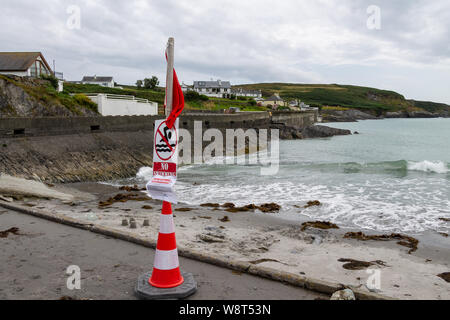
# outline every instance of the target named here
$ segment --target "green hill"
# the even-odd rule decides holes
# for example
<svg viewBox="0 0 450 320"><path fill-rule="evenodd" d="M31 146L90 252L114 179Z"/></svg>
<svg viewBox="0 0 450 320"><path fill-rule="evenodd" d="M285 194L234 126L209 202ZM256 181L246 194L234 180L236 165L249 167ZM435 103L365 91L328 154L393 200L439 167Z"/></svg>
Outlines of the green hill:
<svg viewBox="0 0 450 320"><path fill-rule="evenodd" d="M318 84L301 84L279 83L263 83L259 84L246 84L233 87L251 90L261 90L265 98L277 92L284 100L299 99L309 105L319 107L326 106L330 106L359 109L363 111L371 111L377 113L381 113L389 111L415 111L424 110L432 112L436 112L444 110L450 110L450 106L443 104L429 102L406 100L404 96L396 92L367 87L332 84L328 85Z"/></svg>

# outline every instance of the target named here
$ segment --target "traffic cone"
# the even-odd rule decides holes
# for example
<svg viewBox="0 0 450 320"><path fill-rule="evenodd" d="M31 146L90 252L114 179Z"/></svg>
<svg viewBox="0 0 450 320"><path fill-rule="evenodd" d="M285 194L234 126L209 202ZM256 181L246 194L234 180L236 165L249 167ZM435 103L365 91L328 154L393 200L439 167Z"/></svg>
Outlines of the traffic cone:
<svg viewBox="0 0 450 320"><path fill-rule="evenodd" d="M184 280L180 272L174 225L171 203L164 201L160 218L160 230L158 238L153 271L150 279L149 280L150 285L157 288L173 288L183 284Z"/></svg>

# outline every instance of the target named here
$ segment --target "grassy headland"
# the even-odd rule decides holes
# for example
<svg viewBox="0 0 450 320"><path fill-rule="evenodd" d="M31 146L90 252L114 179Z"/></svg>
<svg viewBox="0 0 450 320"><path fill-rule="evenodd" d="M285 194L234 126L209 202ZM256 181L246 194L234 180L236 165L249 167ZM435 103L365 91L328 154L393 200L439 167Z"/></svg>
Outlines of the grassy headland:
<svg viewBox="0 0 450 320"><path fill-rule="evenodd" d="M327 106L354 109L380 114L391 111L416 111L425 110L431 112L437 112L446 110L450 110L450 105L429 102L408 100L402 95L393 91L382 90L374 88L357 86L332 84L328 85L318 84L301 84L279 83L261 83L259 84L253 84L239 85L234 87L250 90L261 90L265 98L277 92L284 100L298 99L312 106L319 107Z"/></svg>

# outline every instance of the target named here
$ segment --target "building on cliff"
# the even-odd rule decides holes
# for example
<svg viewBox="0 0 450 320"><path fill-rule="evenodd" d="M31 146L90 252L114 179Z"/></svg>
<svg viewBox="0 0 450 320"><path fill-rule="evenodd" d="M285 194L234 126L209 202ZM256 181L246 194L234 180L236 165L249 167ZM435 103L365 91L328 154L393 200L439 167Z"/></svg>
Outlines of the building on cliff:
<svg viewBox="0 0 450 320"><path fill-rule="evenodd" d="M41 52L0 52L0 74L9 74L24 77L28 76L29 77L39 78L42 75L49 75L54 74Z"/></svg>
<svg viewBox="0 0 450 320"><path fill-rule="evenodd" d="M99 76L93 75L95 76L84 76L81 82L83 84L94 84L99 85L105 87L114 88L115 86L114 80L113 77L107 76Z"/></svg>
<svg viewBox="0 0 450 320"><path fill-rule="evenodd" d="M286 106L286 102L277 94L275 94L270 97L266 99L263 101L259 102L259 104L266 107L270 107L275 110L279 108L277 107L284 107Z"/></svg>
<svg viewBox="0 0 450 320"><path fill-rule="evenodd" d="M218 80L216 81L194 81L193 90L197 92L202 95L205 95L209 97L224 98L231 98L231 85L229 81L224 81Z"/></svg>

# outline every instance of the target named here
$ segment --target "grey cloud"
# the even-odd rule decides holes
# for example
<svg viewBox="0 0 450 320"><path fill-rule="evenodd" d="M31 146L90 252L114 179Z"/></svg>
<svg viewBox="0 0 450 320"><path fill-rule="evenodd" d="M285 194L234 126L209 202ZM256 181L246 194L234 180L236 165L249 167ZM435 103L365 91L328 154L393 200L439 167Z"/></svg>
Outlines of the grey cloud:
<svg viewBox="0 0 450 320"><path fill-rule="evenodd" d="M411 75L417 77L413 86L398 79L393 88L408 96L450 102L450 97L444 84L437 84L437 88L427 89L434 71L439 72L438 79L447 79L450 66L449 32L450 28L450 4L445 0L426 1L422 0L374 1L370 0L266 1L268 0L226 1L221 2L200 0L167 1L141 0L122 1L118 0L45 0L33 2L23 0L9 1L1 0L0 23L0 40L4 51L41 51L50 59L56 59L59 70L63 71L69 80L75 80L86 74L111 74L121 83L134 83L136 79L154 74L163 79L165 70L164 47L169 35L176 38L176 67L182 80L191 81L195 79L217 77L234 83L283 81L296 82L339 82L354 78L352 74L338 73L331 70L350 70L339 66L352 66L352 70L366 70L377 66L392 73L404 71L405 66L411 69ZM374 31L366 29L367 7L372 4L380 6L382 13L382 29ZM81 30L70 30L65 26L68 15L66 10L69 5L78 5L81 10ZM386 83L392 83L396 75L379 73L363 77L371 86L382 87ZM424 91L419 94L415 88L423 82ZM420 76L426 69L427 79Z"/></svg>

